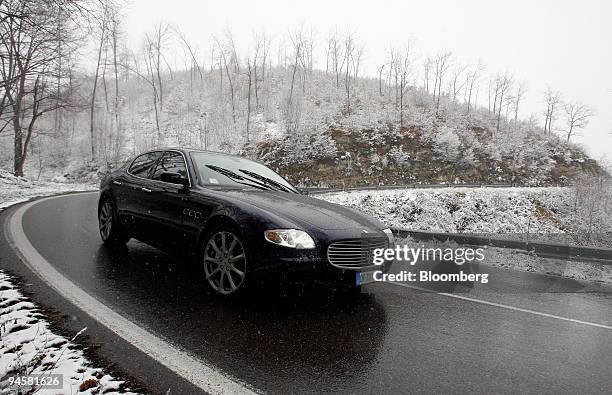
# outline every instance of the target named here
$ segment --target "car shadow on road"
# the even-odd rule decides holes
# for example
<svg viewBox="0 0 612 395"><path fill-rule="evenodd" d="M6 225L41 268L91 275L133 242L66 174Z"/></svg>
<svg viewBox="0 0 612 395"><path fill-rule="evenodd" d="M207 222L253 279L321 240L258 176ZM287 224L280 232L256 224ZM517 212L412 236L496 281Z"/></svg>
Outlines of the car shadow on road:
<svg viewBox="0 0 612 395"><path fill-rule="evenodd" d="M138 322L194 353L226 369L251 382L270 380L290 386L304 384L303 374L310 374L315 379L344 383L348 380L362 380L376 360L387 331L387 318L384 306L373 294L366 293L358 294L340 291L320 285L305 283L266 283L239 298L221 298L213 295L185 262L138 242L130 242L126 249L110 249L101 246L97 253L95 270L99 288L105 298L112 297L112 305Z"/></svg>

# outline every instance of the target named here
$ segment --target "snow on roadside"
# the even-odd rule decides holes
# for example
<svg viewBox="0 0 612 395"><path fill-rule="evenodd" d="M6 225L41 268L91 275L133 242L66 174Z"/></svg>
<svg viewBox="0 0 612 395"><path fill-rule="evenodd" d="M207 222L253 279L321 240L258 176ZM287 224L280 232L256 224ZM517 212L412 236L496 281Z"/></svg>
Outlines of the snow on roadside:
<svg viewBox="0 0 612 395"><path fill-rule="evenodd" d="M91 364L74 342L75 338L70 339L53 333L48 322L38 308L18 290L12 278L0 269L0 394L13 394L27 391L28 387L18 388L10 383L11 378L18 374L40 375L61 374L63 378L63 386L62 390L52 389L41 389L36 393L45 394L72 394L76 393L91 394L132 393L124 386L124 382L108 374L102 369ZM96 190L98 186L91 184L83 184L48 182L34 182L22 177L16 177L4 170L0 169L0 210L35 197L46 196L64 192Z"/></svg>
<svg viewBox="0 0 612 395"><path fill-rule="evenodd" d="M94 184L60 183L58 182L42 182L32 181L23 177L16 177L6 170L0 169L0 210L4 209L14 204L29 200L34 197L47 196L64 192L97 190L98 186Z"/></svg>
<svg viewBox="0 0 612 395"><path fill-rule="evenodd" d="M564 188L458 188L406 189L370 191L351 191L317 195L316 196L329 201L358 209L371 215L392 226L413 230L421 230L441 232L487 233L556 233L563 232L554 223L538 216L533 205L533 197L548 194L561 196L566 192Z"/></svg>
<svg viewBox="0 0 612 395"><path fill-rule="evenodd" d="M598 222L589 226L589 220L575 205L573 189L565 187L536 187L480 188L450 187L446 188L353 191L319 194L314 196L328 201L351 207L371 215L392 227L421 231L507 235L505 237L565 243L610 247L609 241L612 234L612 219L600 212L590 219ZM590 226L598 232L588 239L583 236L589 231Z"/></svg>
<svg viewBox="0 0 612 395"><path fill-rule="evenodd" d="M103 369L92 366L83 353L73 342L74 338L70 339L53 333L40 310L18 290L12 278L0 270L0 394L20 393L15 385L10 386L10 378L17 374L26 375L42 375L61 374L63 378L63 386L62 390L41 389L36 393L47 394L69 394L80 393L89 394L132 393L124 387L124 382L106 373ZM21 391L26 392L27 387L22 386Z"/></svg>

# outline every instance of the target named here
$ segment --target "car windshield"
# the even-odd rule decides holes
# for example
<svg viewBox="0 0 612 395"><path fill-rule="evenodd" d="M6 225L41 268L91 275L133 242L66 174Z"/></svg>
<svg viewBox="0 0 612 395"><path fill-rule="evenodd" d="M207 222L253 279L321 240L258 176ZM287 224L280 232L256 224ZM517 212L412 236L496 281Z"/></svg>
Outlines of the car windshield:
<svg viewBox="0 0 612 395"><path fill-rule="evenodd" d="M234 156L205 152L192 152L191 157L199 175L199 183L203 186L216 186L247 187L265 190L276 190L293 193L299 193L294 187L282 177L272 170L264 165L250 160Z"/></svg>

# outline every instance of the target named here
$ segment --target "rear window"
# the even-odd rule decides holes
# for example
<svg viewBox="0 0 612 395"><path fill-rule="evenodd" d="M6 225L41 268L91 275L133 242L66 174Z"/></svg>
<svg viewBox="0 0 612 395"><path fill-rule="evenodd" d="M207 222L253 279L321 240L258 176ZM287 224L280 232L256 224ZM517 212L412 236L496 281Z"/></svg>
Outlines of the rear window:
<svg viewBox="0 0 612 395"><path fill-rule="evenodd" d="M140 177L147 178L148 175L151 169L154 165L161 154L161 151L156 151L143 154L137 157L132 163L128 171L132 175Z"/></svg>

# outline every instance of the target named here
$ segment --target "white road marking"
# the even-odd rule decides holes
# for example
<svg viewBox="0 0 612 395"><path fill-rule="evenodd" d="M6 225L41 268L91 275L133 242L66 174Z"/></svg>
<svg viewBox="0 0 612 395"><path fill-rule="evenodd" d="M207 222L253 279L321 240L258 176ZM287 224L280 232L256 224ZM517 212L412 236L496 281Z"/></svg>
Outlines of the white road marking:
<svg viewBox="0 0 612 395"><path fill-rule="evenodd" d="M212 394L253 394L256 390L249 386L234 379L203 361L179 349L134 323L116 312L83 290L56 270L31 244L24 232L22 223L24 213L32 206L40 202L61 197L55 196L28 203L19 208L6 223L5 232L12 246L20 256L25 264L46 283L71 303L116 334L146 354L172 371L201 389Z"/></svg>
<svg viewBox="0 0 612 395"><path fill-rule="evenodd" d="M437 294L448 297L462 300L511 310L559 320L581 324L605 329L612 330L612 326L586 321L541 312L503 304L454 294L436 291L404 283L385 281L385 283L404 287Z"/></svg>

